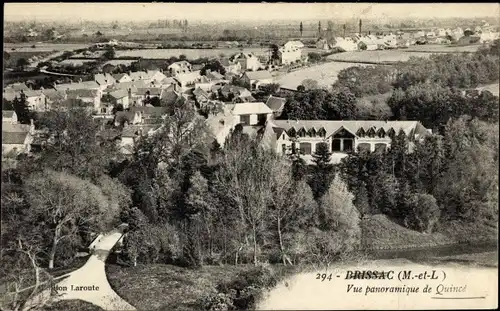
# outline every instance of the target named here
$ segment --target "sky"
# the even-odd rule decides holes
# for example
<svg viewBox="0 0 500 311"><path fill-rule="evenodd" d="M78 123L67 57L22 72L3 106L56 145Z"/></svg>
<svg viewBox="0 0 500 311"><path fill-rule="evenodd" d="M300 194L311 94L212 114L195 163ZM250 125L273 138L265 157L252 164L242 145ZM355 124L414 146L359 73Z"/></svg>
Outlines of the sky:
<svg viewBox="0 0 500 311"><path fill-rule="evenodd" d="M164 19L179 19L216 21L231 20L303 20L349 18L438 18L461 17L465 18L484 17L500 17L500 3L435 3L427 4L419 3L399 4L379 3L254 3L5 3L4 8L4 20L9 21L32 20L102 20L134 21Z"/></svg>

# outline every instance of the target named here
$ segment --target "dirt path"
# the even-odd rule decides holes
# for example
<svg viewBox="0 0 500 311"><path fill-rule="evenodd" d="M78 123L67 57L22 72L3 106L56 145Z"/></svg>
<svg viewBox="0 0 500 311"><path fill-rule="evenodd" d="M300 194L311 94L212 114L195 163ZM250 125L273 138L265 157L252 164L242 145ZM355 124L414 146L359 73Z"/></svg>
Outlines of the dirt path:
<svg viewBox="0 0 500 311"><path fill-rule="evenodd" d="M78 299L89 302L98 306L105 310L137 310L132 306L116 294L109 284L105 271L105 261L114 245L119 241L123 234L121 231L117 230L109 233L104 236L98 241L92 254L84 266L68 275L70 276L55 285L58 295L54 300L71 300ZM37 304L43 301L47 301L51 294L51 290L45 290L33 299L32 303Z"/></svg>

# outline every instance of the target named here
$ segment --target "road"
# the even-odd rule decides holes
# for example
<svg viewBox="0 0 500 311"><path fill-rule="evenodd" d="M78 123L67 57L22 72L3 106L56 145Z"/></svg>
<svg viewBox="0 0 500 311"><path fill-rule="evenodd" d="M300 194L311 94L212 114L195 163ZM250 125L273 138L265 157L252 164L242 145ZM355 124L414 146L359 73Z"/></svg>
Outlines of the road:
<svg viewBox="0 0 500 311"><path fill-rule="evenodd" d="M120 297L116 293L110 286L105 273L105 261L114 245L120 240L123 235L122 231L117 229L103 236L97 243L90 257L84 266L69 274L69 277L61 281L54 286L57 291L57 297L53 300L72 300L77 299L92 303L105 310L136 310L135 308ZM30 303L37 305L44 301L48 300L51 294L51 290L47 289L34 298Z"/></svg>

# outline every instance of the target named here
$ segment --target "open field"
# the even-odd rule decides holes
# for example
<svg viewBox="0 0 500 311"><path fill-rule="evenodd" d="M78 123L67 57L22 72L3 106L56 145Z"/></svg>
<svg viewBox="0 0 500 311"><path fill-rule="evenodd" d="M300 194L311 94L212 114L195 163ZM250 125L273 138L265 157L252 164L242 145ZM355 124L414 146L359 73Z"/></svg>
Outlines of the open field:
<svg viewBox="0 0 500 311"><path fill-rule="evenodd" d="M327 58L330 60L348 62L367 62L374 63L381 62L379 63L390 62L403 62L408 61L410 57L428 57L432 54L424 52L406 52L403 50L377 50L373 51L358 51L346 52L329 55Z"/></svg>
<svg viewBox="0 0 500 311"><path fill-rule="evenodd" d="M408 52L416 52L437 53L441 53L439 52L448 53L471 52L475 52L482 46L480 45L458 46L455 45L415 45L401 51Z"/></svg>
<svg viewBox="0 0 500 311"><path fill-rule="evenodd" d="M7 68L15 67L19 59L23 58L27 60L34 56L41 57L51 54L51 52L47 51L43 52L39 51L32 51L28 52L24 51L18 52L17 50L15 51L6 51L9 55L9 57L4 64L4 67Z"/></svg>
<svg viewBox="0 0 500 311"><path fill-rule="evenodd" d="M330 87L337 79L338 74L340 71L349 67L358 66L364 66L363 64L343 62L329 62L322 64L313 66L287 73L277 79L277 83L279 83L282 87L290 89L295 89L301 84L303 80L308 79L312 79L317 81L320 86L326 87Z"/></svg>
<svg viewBox="0 0 500 311"><path fill-rule="evenodd" d="M96 62L96 59L68 59L61 61L60 64L69 64L77 66L81 66L82 64L92 62Z"/></svg>
<svg viewBox="0 0 500 311"><path fill-rule="evenodd" d="M12 51L13 47L17 52L45 52L69 50L73 50L85 48L89 46L88 44L52 43L36 43L30 42L32 43L4 43L4 51ZM35 44L35 48L31 47Z"/></svg>

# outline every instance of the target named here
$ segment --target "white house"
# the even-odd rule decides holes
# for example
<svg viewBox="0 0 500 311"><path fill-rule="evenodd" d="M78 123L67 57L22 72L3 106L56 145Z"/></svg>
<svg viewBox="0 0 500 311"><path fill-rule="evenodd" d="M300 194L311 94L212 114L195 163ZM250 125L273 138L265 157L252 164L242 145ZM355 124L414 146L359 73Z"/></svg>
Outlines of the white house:
<svg viewBox="0 0 500 311"><path fill-rule="evenodd" d="M231 62L239 62L241 66L241 70L247 71L248 70L256 71L263 67L260 61L259 60L253 53L249 52L241 52L232 56L230 59Z"/></svg>
<svg viewBox="0 0 500 311"><path fill-rule="evenodd" d="M116 83L131 82L132 80L130 76L126 73L121 73L119 74L115 74L111 76L115 79Z"/></svg>
<svg viewBox="0 0 500 311"><path fill-rule="evenodd" d="M224 58L221 59L220 62L224 67L226 71L226 73L240 74L242 69L241 63L236 61L234 62L230 61L229 59L224 57Z"/></svg>
<svg viewBox="0 0 500 311"><path fill-rule="evenodd" d="M128 109L129 107L129 95L127 91L128 90L120 89L118 90L117 90L109 92L109 94L112 98L114 102L115 105L120 104L122 105L124 109Z"/></svg>
<svg viewBox="0 0 500 311"><path fill-rule="evenodd" d="M20 96L25 96L26 102L28 106L28 109L34 111L41 111L46 108L45 107L46 99L45 100L45 95L42 90L29 90L25 91L21 91Z"/></svg>
<svg viewBox="0 0 500 311"><path fill-rule="evenodd" d="M33 136L27 131L9 132L2 130L2 155L9 153L13 153L17 154L24 153L30 153L31 143L33 140Z"/></svg>
<svg viewBox="0 0 500 311"><path fill-rule="evenodd" d="M81 100L85 103L92 105L95 112L100 112L100 111L102 92L98 91L99 90L83 89L79 89L77 90L68 90L67 93L67 99L72 99Z"/></svg>
<svg viewBox="0 0 500 311"><path fill-rule="evenodd" d="M105 86L105 88L116 83L116 81L111 74L107 73L103 74L96 74L94 77L95 82L99 84L101 86Z"/></svg>
<svg viewBox="0 0 500 311"><path fill-rule="evenodd" d="M180 86L182 91L185 91L191 88L194 88L196 83L200 81L201 78L200 71L193 71L195 72L180 73L175 76L175 80L178 82Z"/></svg>
<svg viewBox="0 0 500 311"><path fill-rule="evenodd" d="M346 37L347 38L340 37L336 37L335 40L335 42L332 47L337 48L339 48L345 51L356 51L358 48L357 44L352 38Z"/></svg>
<svg viewBox="0 0 500 311"><path fill-rule="evenodd" d="M189 73L193 71L192 65L189 62L185 61L180 61L170 64L167 68L169 72L173 77L177 77L178 76L176 75Z"/></svg>
<svg viewBox="0 0 500 311"><path fill-rule="evenodd" d="M247 71L242 75L241 80L245 82L246 83L250 84L252 90L253 89L258 89L259 86L265 84L270 84L274 82L274 79L269 71L265 70L260 70L262 71Z"/></svg>
<svg viewBox="0 0 500 311"><path fill-rule="evenodd" d="M206 122L212 134L218 143L222 146L224 145L226 138L230 135L231 131L237 123L237 119L231 112L227 107L223 107L223 111L218 113L214 115L209 115Z"/></svg>
<svg viewBox="0 0 500 311"><path fill-rule="evenodd" d="M16 112L12 110L2 110L2 122L13 124L17 124L18 122L18 120Z"/></svg>
<svg viewBox="0 0 500 311"><path fill-rule="evenodd" d="M253 102L249 103L241 103L235 104L231 112L235 116L235 120L236 124L250 125L254 125L263 124L272 117L273 112L265 103L261 102Z"/></svg>
<svg viewBox="0 0 500 311"><path fill-rule="evenodd" d="M284 46L280 47L278 51L280 62L282 65L286 65L294 63L300 60L301 60L302 54L302 48L305 46L299 41L290 41L286 43L285 42Z"/></svg>

